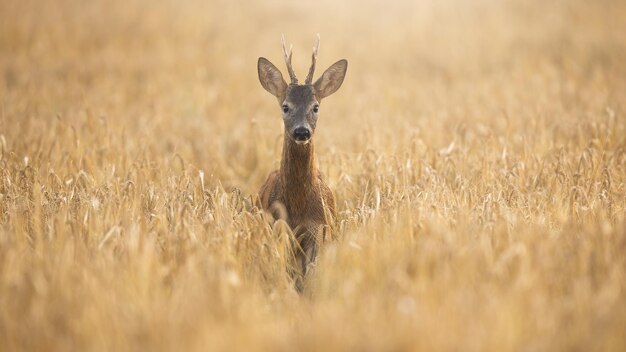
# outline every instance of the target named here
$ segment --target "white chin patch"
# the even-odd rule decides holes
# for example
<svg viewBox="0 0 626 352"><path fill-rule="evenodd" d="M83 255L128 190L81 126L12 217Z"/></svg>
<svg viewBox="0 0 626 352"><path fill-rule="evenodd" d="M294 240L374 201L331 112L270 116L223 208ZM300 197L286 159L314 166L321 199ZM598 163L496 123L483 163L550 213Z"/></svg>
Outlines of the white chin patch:
<svg viewBox="0 0 626 352"><path fill-rule="evenodd" d="M305 145L309 143L310 139L306 140L296 140L295 142L299 145Z"/></svg>

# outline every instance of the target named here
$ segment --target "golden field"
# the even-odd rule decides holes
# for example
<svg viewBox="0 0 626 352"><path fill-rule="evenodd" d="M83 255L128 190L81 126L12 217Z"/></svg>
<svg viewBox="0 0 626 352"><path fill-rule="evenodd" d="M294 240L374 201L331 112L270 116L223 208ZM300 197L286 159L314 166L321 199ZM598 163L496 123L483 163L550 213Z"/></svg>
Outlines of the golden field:
<svg viewBox="0 0 626 352"><path fill-rule="evenodd" d="M338 3L333 1L158 1L0 0L0 351L343 351L626 351L626 3L622 1L460 0ZM294 65L301 78L306 73L316 32L322 35L317 74L341 57L349 60L348 74L341 89L322 103L316 136L318 162L338 200L337 240L323 249L304 294L298 296L286 271L291 262L290 231L284 226L271 226L252 201L269 172L279 166L283 126L277 101L258 84L256 58L266 56L287 75L280 49L280 35L294 44Z"/></svg>

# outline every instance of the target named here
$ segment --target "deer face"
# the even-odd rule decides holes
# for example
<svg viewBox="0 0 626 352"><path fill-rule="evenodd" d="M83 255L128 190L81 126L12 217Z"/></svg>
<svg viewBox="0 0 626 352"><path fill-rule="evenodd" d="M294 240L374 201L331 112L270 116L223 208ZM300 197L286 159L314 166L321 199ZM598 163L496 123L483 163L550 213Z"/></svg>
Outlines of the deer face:
<svg viewBox="0 0 626 352"><path fill-rule="evenodd" d="M319 109L319 103L315 96L315 91L312 85L290 85L287 89L284 100L281 106L285 130L288 136L298 144L307 144L313 136L317 121Z"/></svg>
<svg viewBox="0 0 626 352"><path fill-rule="evenodd" d="M319 43L319 36L317 46L313 49L312 64L304 85L299 85L291 64L291 50L288 54L283 42L283 50L292 84L287 84L278 69L268 60L262 57L258 61L258 73L261 84L265 89L276 97L282 112L285 130L285 134L298 144L307 144L313 136L317 122L321 100L339 89L344 79L347 69L347 61L343 59L330 66L315 83L311 83L314 71Z"/></svg>

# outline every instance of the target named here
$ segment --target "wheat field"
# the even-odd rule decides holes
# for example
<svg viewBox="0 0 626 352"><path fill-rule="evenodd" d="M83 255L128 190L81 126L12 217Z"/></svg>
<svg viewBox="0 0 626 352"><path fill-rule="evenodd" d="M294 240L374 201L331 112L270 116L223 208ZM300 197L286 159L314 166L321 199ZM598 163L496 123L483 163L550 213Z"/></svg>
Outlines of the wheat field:
<svg viewBox="0 0 626 352"><path fill-rule="evenodd" d="M240 1L0 0L0 351L625 351L626 343L626 2L615 0L519 0L367 1L343 3L328 0L244 2ZM337 240L325 246L301 296L287 273L293 257L291 230L279 223L272 227L253 199L270 171L280 164L283 124L276 100L258 84L256 58L266 56L286 74L280 50L281 33L294 45L294 65L300 76L306 73L316 32L322 37L317 74L341 57L350 61L343 88L323 102L315 138L318 163L337 199Z"/></svg>

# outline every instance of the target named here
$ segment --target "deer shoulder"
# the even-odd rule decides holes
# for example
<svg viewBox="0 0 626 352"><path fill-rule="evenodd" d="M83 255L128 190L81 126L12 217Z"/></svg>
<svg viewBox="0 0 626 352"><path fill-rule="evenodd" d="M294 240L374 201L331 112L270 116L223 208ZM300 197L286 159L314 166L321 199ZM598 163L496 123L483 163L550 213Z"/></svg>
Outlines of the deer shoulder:
<svg viewBox="0 0 626 352"><path fill-rule="evenodd" d="M266 210L270 209L272 198L272 194L279 180L279 170L275 170L270 173L267 179L261 188L259 192L259 198L262 208Z"/></svg>

